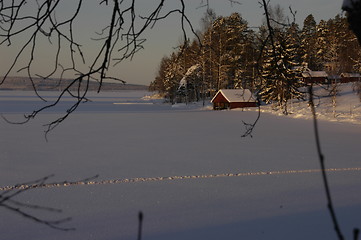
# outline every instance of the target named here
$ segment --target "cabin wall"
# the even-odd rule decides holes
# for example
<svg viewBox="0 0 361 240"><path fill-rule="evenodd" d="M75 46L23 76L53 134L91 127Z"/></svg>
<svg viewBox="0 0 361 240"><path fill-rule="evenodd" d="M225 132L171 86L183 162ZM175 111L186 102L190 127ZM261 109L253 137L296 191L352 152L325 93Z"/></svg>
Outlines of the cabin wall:
<svg viewBox="0 0 361 240"><path fill-rule="evenodd" d="M355 82L359 82L360 80L360 78L356 77L341 77L341 81L339 82L344 83Z"/></svg>
<svg viewBox="0 0 361 240"><path fill-rule="evenodd" d="M323 77L306 77L308 78L304 78L304 82L307 83L317 83L326 84L328 83L328 79Z"/></svg>
<svg viewBox="0 0 361 240"><path fill-rule="evenodd" d="M257 107L257 103L255 102L232 102L234 103L230 103L230 109L237 108L253 107Z"/></svg>
<svg viewBox="0 0 361 240"><path fill-rule="evenodd" d="M230 104L227 102L228 103L218 102L213 102L213 110L217 110L228 109L230 108Z"/></svg>

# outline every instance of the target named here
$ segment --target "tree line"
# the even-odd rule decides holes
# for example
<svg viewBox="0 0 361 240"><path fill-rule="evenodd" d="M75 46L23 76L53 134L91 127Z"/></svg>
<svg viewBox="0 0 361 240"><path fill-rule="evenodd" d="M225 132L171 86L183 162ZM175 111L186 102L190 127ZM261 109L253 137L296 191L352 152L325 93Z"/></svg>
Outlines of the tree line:
<svg viewBox="0 0 361 240"><path fill-rule="evenodd" d="M194 101L212 97L217 90L226 88L230 89L239 88L249 89L259 96L260 100L277 104L286 111L288 100L302 97L300 90L304 83L300 73L308 69L315 71L325 71L330 75L339 75L343 72L350 72L359 73L361 69L361 49L355 36L348 27L347 19L342 14L326 21L322 20L317 24L312 14L305 17L302 28L286 16L283 9L279 5L269 8L270 19L257 28L250 27L247 21L238 13L234 13L227 17L217 16L212 9L208 9L201 21L202 29L198 31L197 38L185 41L168 56L162 58L155 78L150 85L150 90L159 92L171 102Z"/></svg>

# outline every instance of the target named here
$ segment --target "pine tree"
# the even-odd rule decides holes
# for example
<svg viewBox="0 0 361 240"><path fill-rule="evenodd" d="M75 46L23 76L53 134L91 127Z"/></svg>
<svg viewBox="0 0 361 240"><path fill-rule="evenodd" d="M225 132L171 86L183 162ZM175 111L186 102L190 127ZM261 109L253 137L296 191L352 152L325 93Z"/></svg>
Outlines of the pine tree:
<svg viewBox="0 0 361 240"><path fill-rule="evenodd" d="M316 34L317 33L316 28L316 22L312 14L309 14L305 19L303 23L303 28L301 34L301 53L302 65L307 67L312 70L318 70L319 68L318 64L317 63Z"/></svg>
<svg viewBox="0 0 361 240"><path fill-rule="evenodd" d="M299 65L298 59L299 57L297 53L300 50L299 41L296 37L298 32L298 25L292 24L288 29L277 29L276 33L274 36L274 45L268 44L266 47L263 62L262 76L264 80L261 89L260 94L266 103L275 103L283 110L284 114L288 114L287 104L289 100L303 97L299 90L301 83L298 70L295 67Z"/></svg>
<svg viewBox="0 0 361 240"><path fill-rule="evenodd" d="M182 78L184 74L184 70L183 66L180 62L180 58L176 55L178 54L173 53L170 58L165 69L165 75L164 84L165 88L166 96L170 101L172 104L175 103L177 92L178 86L179 88L179 83Z"/></svg>
<svg viewBox="0 0 361 240"><path fill-rule="evenodd" d="M313 66L315 67L314 71L319 71L324 70L324 65L327 61L326 55L328 50L328 38L329 30L327 24L327 22L323 20L322 19L316 27L316 40L315 45L316 53L316 57L315 59L316 61Z"/></svg>
<svg viewBox="0 0 361 240"><path fill-rule="evenodd" d="M248 28L248 23L237 13L233 13L230 17L226 18L227 25L226 44L228 46L227 50L227 54L228 58L226 64L229 66L227 75L228 79L228 88L247 88L248 82L251 81L252 73L251 74L254 61L253 62L251 58L253 57L252 49L253 45L251 41L253 40L251 36L251 32Z"/></svg>
<svg viewBox="0 0 361 240"><path fill-rule="evenodd" d="M338 41L339 53L340 73L345 72L359 72L361 69L356 66L360 61L360 53L361 47L360 47L356 37L353 32L349 29L346 17L336 16L335 20L336 22L336 28Z"/></svg>
<svg viewBox="0 0 361 240"><path fill-rule="evenodd" d="M165 56L165 57L162 58L158 68L158 71L154 81L151 82L149 88L150 91L156 91L163 95L167 94L166 93L165 82L165 77L167 65L168 65L170 60L169 58Z"/></svg>
<svg viewBox="0 0 361 240"><path fill-rule="evenodd" d="M247 50L246 45L252 46L248 41L247 35L248 29L248 24L238 13L234 13L228 17L220 17L213 23L211 31L212 39L212 43L210 44L212 51L213 60L212 61L212 74L216 81L215 86L216 90L223 88L233 88L241 83L241 79L244 68L245 62L244 56Z"/></svg>

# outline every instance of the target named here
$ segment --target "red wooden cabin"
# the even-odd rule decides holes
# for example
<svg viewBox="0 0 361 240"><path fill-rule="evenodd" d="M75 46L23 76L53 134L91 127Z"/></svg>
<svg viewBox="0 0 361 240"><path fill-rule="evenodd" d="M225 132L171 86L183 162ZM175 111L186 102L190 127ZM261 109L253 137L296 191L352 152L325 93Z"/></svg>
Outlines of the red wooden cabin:
<svg viewBox="0 0 361 240"><path fill-rule="evenodd" d="M218 91L211 101L213 104L213 110L230 109L238 108L253 107L257 107L258 105L256 98L253 95L248 89L223 89Z"/></svg>

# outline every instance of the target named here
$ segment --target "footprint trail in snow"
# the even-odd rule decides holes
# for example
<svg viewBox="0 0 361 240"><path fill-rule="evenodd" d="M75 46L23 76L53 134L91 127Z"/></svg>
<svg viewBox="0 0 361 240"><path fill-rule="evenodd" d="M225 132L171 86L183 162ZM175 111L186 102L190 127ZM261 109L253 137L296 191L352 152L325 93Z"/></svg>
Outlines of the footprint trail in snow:
<svg viewBox="0 0 361 240"><path fill-rule="evenodd" d="M272 171L247 172L243 173L226 173L220 174L198 175L178 176L156 177L146 177L117 179L96 181L91 180L87 180L68 182L69 181L53 183L31 184L22 184L10 186L6 186L0 187L0 191L6 191L18 189L50 188L61 187L65 187L81 185L96 185L119 184L145 182L172 181L195 179L209 179L214 178L237 177L255 176L274 175L299 174L319 173L323 170L317 169L310 169L308 170L294 170ZM332 172L361 171L361 168L355 167L357 168L331 168L324 170L327 172Z"/></svg>

